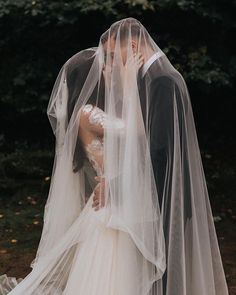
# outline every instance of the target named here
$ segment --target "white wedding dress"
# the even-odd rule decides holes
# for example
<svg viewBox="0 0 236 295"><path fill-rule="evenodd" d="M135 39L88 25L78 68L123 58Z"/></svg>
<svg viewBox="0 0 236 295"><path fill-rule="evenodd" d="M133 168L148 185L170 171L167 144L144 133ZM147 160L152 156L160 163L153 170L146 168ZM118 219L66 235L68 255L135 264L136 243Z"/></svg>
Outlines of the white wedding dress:
<svg viewBox="0 0 236 295"><path fill-rule="evenodd" d="M118 295L129 295L146 294L136 288L141 285L137 283L142 279L142 269L139 270L139 260L133 248L136 247L134 243L128 234L122 231L106 227L105 224L109 217L109 213L106 206L96 211L92 207L93 197L92 193L77 220L72 226L78 225L77 232L79 232L80 239L77 244L67 281L63 289L49 292L40 292L39 288L37 292L29 293L25 292L24 285L22 284L27 277L19 284L21 280L13 277L9 277L5 274L0 277L0 295L10 294L27 295L33 294L48 295ZM100 137L85 146L87 156L97 174L101 175L102 171L99 163L103 153L103 141ZM89 119L91 124L103 124L105 119L105 113L99 108L88 104L83 107L84 112L90 112ZM122 122L115 122L120 129ZM17 287L10 292L15 286Z"/></svg>

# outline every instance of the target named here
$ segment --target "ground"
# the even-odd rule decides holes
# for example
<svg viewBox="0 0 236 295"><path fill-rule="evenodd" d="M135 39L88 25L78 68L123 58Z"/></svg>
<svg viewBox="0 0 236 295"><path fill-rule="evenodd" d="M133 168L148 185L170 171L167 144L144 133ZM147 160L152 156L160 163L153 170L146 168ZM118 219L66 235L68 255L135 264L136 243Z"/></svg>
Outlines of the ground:
<svg viewBox="0 0 236 295"><path fill-rule="evenodd" d="M1 234L0 245L0 275L5 274L19 278L23 278L31 271L30 264L35 256L42 229L43 211L50 182L50 176L45 176L38 179L20 179L14 180L14 188L10 181L10 187L5 191L7 196L0 199L0 230ZM220 158L213 152L202 151L202 154L207 181L215 224L221 253L227 282L230 290L230 295L236 295L236 237L235 233L236 227L236 218L235 207L236 202L232 196L235 194L235 186L232 185L235 178L235 170L229 169L235 160L226 153L226 159Z"/></svg>

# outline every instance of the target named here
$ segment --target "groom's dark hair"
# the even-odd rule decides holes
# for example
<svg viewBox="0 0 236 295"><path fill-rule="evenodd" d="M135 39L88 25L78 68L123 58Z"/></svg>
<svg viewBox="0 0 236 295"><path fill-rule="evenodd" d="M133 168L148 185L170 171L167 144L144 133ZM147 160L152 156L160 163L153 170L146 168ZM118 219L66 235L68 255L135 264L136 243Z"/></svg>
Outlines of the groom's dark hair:
<svg viewBox="0 0 236 295"><path fill-rule="evenodd" d="M130 26L131 30L131 37L134 38L140 38L141 36L141 41L144 41L147 34L146 30L141 30L142 26L142 25L137 19L133 18L127 18L113 24L110 28L109 30L108 30L102 35L100 41L101 39L102 44L106 43L108 40L108 38L112 36L116 39L119 31L119 38L121 43L125 43L129 36L129 31L128 29Z"/></svg>

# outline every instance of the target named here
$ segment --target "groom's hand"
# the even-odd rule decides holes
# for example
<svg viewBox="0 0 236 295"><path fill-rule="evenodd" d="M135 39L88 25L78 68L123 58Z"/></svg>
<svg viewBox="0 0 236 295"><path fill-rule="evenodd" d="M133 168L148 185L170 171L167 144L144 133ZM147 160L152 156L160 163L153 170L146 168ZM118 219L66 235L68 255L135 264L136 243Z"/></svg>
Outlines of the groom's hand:
<svg viewBox="0 0 236 295"><path fill-rule="evenodd" d="M94 194L92 208L93 206L96 212L99 208L100 208L104 207L105 203L105 178L100 176L96 176L95 179L96 180L99 182L95 188L94 190Z"/></svg>

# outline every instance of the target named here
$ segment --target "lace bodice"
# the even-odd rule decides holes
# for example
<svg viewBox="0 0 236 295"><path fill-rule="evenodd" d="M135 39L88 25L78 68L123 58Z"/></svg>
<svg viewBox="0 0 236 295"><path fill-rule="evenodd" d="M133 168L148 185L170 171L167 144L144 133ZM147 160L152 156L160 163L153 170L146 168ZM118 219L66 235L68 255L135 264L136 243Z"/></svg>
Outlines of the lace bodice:
<svg viewBox="0 0 236 295"><path fill-rule="evenodd" d="M93 104L87 104L81 109L86 113L90 113L89 120L91 124L101 124L104 129L104 127L106 117L106 113L101 109L97 107L92 105Z"/></svg>
<svg viewBox="0 0 236 295"><path fill-rule="evenodd" d="M96 125L100 125L103 129L108 127L112 127L120 130L124 128L124 123L119 119L108 119L107 115L103 110L98 107L94 106L91 104L86 104L86 105L82 107L82 111L86 113L89 113L89 122L92 124ZM97 174L98 175L102 175L103 173L103 160L104 142L103 137L101 137L97 136L97 137L93 139L90 143L85 145L84 147L88 158L91 163Z"/></svg>

